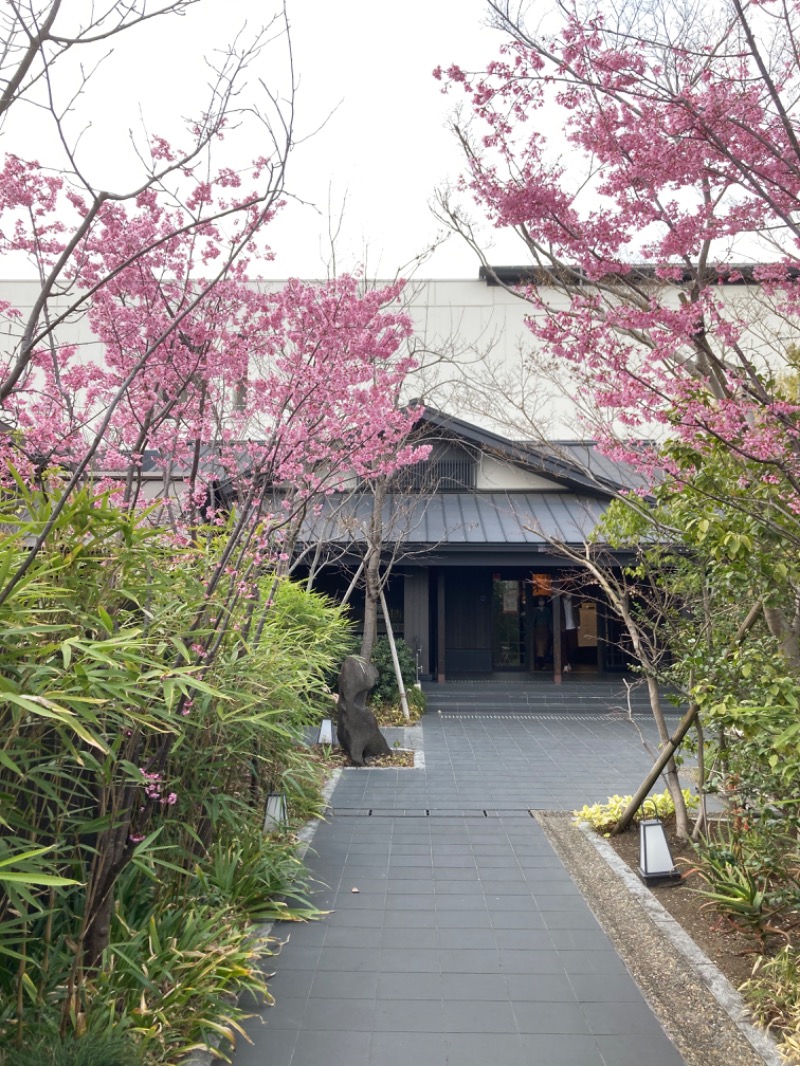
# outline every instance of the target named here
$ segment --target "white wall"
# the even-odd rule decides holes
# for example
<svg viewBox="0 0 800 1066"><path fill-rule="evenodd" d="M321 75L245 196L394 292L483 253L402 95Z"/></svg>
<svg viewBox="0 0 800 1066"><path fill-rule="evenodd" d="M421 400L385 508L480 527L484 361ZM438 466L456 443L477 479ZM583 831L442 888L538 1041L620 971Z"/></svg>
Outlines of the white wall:
<svg viewBox="0 0 800 1066"><path fill-rule="evenodd" d="M488 455L483 454L480 458L476 480L477 489L485 491L564 491L563 486Z"/></svg>
<svg viewBox="0 0 800 1066"><path fill-rule="evenodd" d="M579 386L564 378L558 384L547 379L526 359L536 343L524 322L532 307L500 286L491 286L477 279L411 280L407 285L402 299L415 324L413 344L422 366L409 380L403 399L419 398L432 407L515 439L586 437L587 429L577 424L575 410L582 405L591 408L591 397L583 394ZM777 316L753 286L727 286L724 292L732 313L751 324L746 343L762 364L779 365L789 346L800 344L796 321ZM25 312L31 308L39 288L34 281L0 280L0 298ZM100 356L84 317L78 316L58 331L61 342L81 344L86 359ZM0 337L10 338L19 324L0 318ZM552 289L547 295L554 308L567 303L562 293ZM264 288L278 288L281 282L265 282Z"/></svg>

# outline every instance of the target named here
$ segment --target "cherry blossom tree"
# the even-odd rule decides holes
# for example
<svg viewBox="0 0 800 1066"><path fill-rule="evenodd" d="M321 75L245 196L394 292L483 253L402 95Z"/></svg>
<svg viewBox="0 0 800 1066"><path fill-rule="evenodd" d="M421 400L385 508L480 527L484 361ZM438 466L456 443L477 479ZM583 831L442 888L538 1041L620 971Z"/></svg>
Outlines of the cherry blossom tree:
<svg viewBox="0 0 800 1066"><path fill-rule="evenodd" d="M73 4L10 3L0 64L0 106L7 146L14 143L12 118L26 105L45 109L53 139L44 162L7 151L0 167L0 235L5 253L32 262L37 278L32 306L0 305L0 473L4 528L0 607L9 613L43 573L59 573L37 603L59 618L59 583L80 583L80 552L92 544L88 620L79 630L148 648L133 711L100 684L61 712L65 729L52 743L70 766L86 767L73 749L74 736L100 754L86 778L87 803L114 814L98 829L86 878L85 912L74 965L94 968L107 945L116 886L145 831L169 813L159 798L174 747L185 743L193 694L236 703L238 692L214 690L207 680L264 650L279 583L299 516L345 484L383 477L424 454L405 442L418 412L399 406L401 384L415 363L407 348L411 321L397 306L403 284L371 289L349 275L316 286L295 280L276 288L258 281L261 265L271 257L268 225L281 205L293 132L292 84L283 103L257 78L265 102L243 104L242 83L272 37L289 42L285 12L249 45L235 44L222 52L212 80L211 99L188 124L183 140L149 134L134 173L120 192L99 185L90 177L68 119L75 99L56 99L52 70L160 16L180 15L190 3L109 2L104 8L86 5L91 20L76 25ZM228 136L245 118L255 122L256 158L244 164L228 153ZM48 644L41 677L54 675L66 701L78 674L71 652L53 665ZM110 705L127 719L122 729L89 722L89 707ZM141 542L145 562L126 570L129 544ZM7 726L19 708L4 697L0 711ZM166 644L155 640L159 622L173 617ZM116 527L112 537L95 536L103 521ZM157 579L141 580L147 565L157 570ZM120 665L113 654L103 660L110 670Z"/></svg>
<svg viewBox="0 0 800 1066"><path fill-rule="evenodd" d="M211 75L208 96L181 124L185 131L172 143L155 132L132 138L134 151L116 189L99 183L97 160L82 142L93 121L92 77L112 44L143 48L145 34L194 7L192 0L74 5L31 1L9 4L1 19L3 49L0 55L0 106L5 154L0 171L0 232L7 261L32 267L38 280L30 306L0 305L5 344L0 364L0 448L4 468L33 479L59 463L70 474L30 557L44 544L61 507L98 458L121 442L119 420L140 417L135 398L162 370L173 336L202 308L218 283L233 276L241 255L270 255L262 233L281 203L294 121L291 45L285 11L269 19L262 30L217 49L208 65ZM74 340L88 317L94 330L116 294L118 340L128 335L142 300L165 299L157 314L150 305L151 328L135 356L119 344L86 351ZM224 140L245 122L260 150L255 161L214 162ZM186 368L178 363L161 383L161 404L144 416L143 437L179 403L170 390ZM290 81L280 96L270 88L258 65L272 59L282 43L281 61ZM27 122L36 124L38 160L11 149L23 142ZM152 284L159 271L165 284L160 296Z"/></svg>
<svg viewBox="0 0 800 1066"><path fill-rule="evenodd" d="M668 3L654 9L625 4L587 10L576 4L562 4L560 27L551 34L534 34L513 18L508 4L489 4L513 38L485 74L471 75L456 67L437 75L468 93L473 121L455 124L469 161L464 184L497 227L512 227L522 238L534 269L523 295L531 304L530 329L554 356L572 362L595 388L598 404L636 428L661 421L680 433L708 432L782 470L794 482L793 447L785 448L796 408L776 387L777 356L792 364L787 342L797 321L797 183L800 161L794 112L797 83L794 8L734 1L682 14ZM563 115L563 136L546 136L548 107ZM470 237L462 211L450 200L450 222ZM567 298L559 307L537 282L557 287ZM741 266L755 255L769 259L768 265ZM564 147L571 153L559 163L553 155Z"/></svg>
<svg viewBox="0 0 800 1066"><path fill-rule="evenodd" d="M762 520L800 513L796 337L800 326L799 143L797 133L798 48L800 41L797 5L726 0L708 6L560 3L554 17L531 29L509 2L489 3L495 20L510 36L498 59L478 74L454 66L436 73L448 91L465 93L469 108L454 124L468 163L460 193L441 197L442 214L481 253L463 201L470 195L494 226L518 233L531 266L515 291L527 302L540 365L568 365L597 412L595 431L611 453L647 469L666 465L660 450L625 443L633 437L673 437L699 452L717 442L780 489L778 511L761 510ZM667 464L671 474L686 480L692 465Z"/></svg>
<svg viewBox="0 0 800 1066"><path fill-rule="evenodd" d="M410 332L406 318L382 311L402 287L363 293L349 277L319 288L292 283L283 293L261 291L254 281L261 261L272 256L264 234L280 203L294 126L291 91L284 105L262 85L267 110L242 104L240 84L276 32L289 43L285 11L245 46L238 42L220 54L208 106L189 124L187 144L180 148L151 135L135 181L128 190L114 192L93 186L68 135L67 112L54 98L53 67L158 17L184 14L190 3L116 4L88 11L83 24L58 3L15 5L5 17L3 113L45 102L64 164L62 174L9 153L0 176L0 219L7 252L28 257L41 280L32 308L0 307L8 343L0 371L4 458L7 468L33 480L57 465L69 472L51 517L87 475L113 474L107 484L129 508L141 503L143 464L158 456L163 506L157 514L179 533L212 514L214 485L262 505L273 487L290 485L297 500L334 487L345 466L355 477L405 460L400 439L414 417L396 410L400 384L412 361L396 354ZM215 165L212 154L247 111L271 151L246 166ZM87 351L73 340L75 319L84 319L99 344ZM50 529L45 525L32 554L45 542Z"/></svg>
<svg viewBox="0 0 800 1066"><path fill-rule="evenodd" d="M745 633L763 661L775 653L796 697L800 590L791 560L800 530L800 437L797 342L800 327L800 143L798 132L800 8L770 0L719 0L703 5L562 0L534 26L511 0L489 0L493 21L508 34L500 56L481 73L454 66L435 72L446 90L467 99L453 125L464 152L466 171L457 189L440 197L440 214L472 245L497 283L506 285L528 304L533 364L542 372L570 371L573 390L593 412L591 428L611 457L628 461L650 476L657 497L671 500L665 527L637 526L636 538L677 540L712 566L717 591L751 589L752 601L734 600L724 615L731 634ZM750 684L731 671L750 650L721 637L723 670L710 651L700 601L685 612L678 667L697 707L725 707L724 725ZM470 215L470 199L493 226L519 235L527 264L513 281L491 268ZM631 501L633 514L648 515L649 503ZM780 581L762 582L762 574L780 571Z"/></svg>

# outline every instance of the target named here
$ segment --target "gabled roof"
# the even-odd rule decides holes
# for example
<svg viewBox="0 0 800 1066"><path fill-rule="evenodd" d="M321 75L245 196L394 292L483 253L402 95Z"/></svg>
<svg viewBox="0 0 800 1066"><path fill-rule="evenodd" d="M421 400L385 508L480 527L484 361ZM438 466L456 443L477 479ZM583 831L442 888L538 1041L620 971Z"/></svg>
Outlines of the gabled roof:
<svg viewBox="0 0 800 1066"><path fill-rule="evenodd" d="M567 490L608 498L623 490L641 487L642 479L633 468L625 464L615 463L602 455L593 441L545 442L515 441L427 406L416 430L416 435L425 437L425 426L436 427L452 438L522 467L531 473L550 479Z"/></svg>
<svg viewBox="0 0 800 1066"><path fill-rule="evenodd" d="M462 557L474 551L507 553L542 552L560 544L575 547L582 546L593 532L613 497L623 488L630 488L636 472L601 456L592 442L574 441L553 445L516 441L428 407L414 430L415 439L455 443L510 463L552 482L553 488L516 490L476 489L469 491L412 491L387 494L383 502L381 522L386 545L401 544L408 553L433 551L437 559ZM369 491L327 495L306 519L299 538L306 543L325 542L346 548L365 542L371 523L375 498Z"/></svg>

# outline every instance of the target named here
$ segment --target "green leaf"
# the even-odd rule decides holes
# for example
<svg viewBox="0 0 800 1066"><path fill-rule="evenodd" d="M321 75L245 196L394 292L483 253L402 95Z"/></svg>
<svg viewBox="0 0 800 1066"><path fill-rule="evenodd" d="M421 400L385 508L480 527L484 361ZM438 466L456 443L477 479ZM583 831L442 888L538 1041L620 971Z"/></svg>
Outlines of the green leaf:
<svg viewBox="0 0 800 1066"><path fill-rule="evenodd" d="M63 887L71 885L81 885L79 881L54 875L40 873L17 871L0 871L0 882L10 882L31 885L38 885L56 887Z"/></svg>
<svg viewBox="0 0 800 1066"><path fill-rule="evenodd" d="M3 694L2 699L39 716L58 721L73 731L90 746L108 754L108 747L90 732L80 721L74 713L68 709L43 696L31 695L21 695L7 692Z"/></svg>
<svg viewBox="0 0 800 1066"><path fill-rule="evenodd" d="M0 860L0 868L39 857L50 852L54 849L54 845L42 847L28 850Z"/></svg>

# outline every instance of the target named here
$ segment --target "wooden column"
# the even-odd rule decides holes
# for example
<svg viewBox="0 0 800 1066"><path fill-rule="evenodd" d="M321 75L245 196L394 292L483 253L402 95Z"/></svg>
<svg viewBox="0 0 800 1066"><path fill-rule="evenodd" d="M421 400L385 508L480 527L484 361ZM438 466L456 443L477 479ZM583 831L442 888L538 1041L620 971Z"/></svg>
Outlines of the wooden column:
<svg viewBox="0 0 800 1066"><path fill-rule="evenodd" d="M409 571L404 578L404 639L410 647L419 649L419 662L420 672L427 677L431 676L432 666L430 659L429 587L429 571L421 568L415 571Z"/></svg>
<svg viewBox="0 0 800 1066"><path fill-rule="evenodd" d="M552 616L553 644L554 684L558 685L562 683L562 602L560 593L556 592L552 598Z"/></svg>
<svg viewBox="0 0 800 1066"><path fill-rule="evenodd" d="M438 575L437 600L437 681L442 684L446 679L446 663L445 659L446 639L445 612L445 575L440 568Z"/></svg>
<svg viewBox="0 0 800 1066"><path fill-rule="evenodd" d="M605 605L598 601L596 614L597 616L597 658L596 662L598 674L604 674L604 647L607 633L605 621Z"/></svg>

